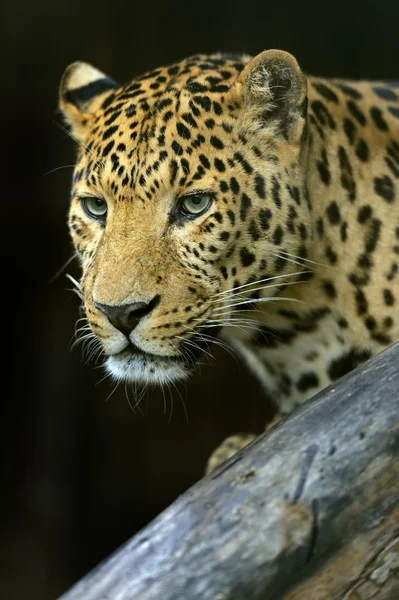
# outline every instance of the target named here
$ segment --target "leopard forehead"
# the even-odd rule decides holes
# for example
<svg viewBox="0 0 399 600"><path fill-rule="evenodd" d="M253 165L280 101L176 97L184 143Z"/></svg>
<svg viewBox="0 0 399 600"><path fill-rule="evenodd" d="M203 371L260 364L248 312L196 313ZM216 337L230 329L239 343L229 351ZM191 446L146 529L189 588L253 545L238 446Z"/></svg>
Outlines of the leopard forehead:
<svg viewBox="0 0 399 600"><path fill-rule="evenodd" d="M246 137L242 130L234 129L241 106L239 98L229 95L231 88L249 57L228 57L224 55L198 55L170 66L157 69L139 77L110 93L100 105L88 123L84 122L86 130L76 166L73 183L74 188L83 182L90 187L106 186L108 193L114 197L123 197L123 191L133 190L149 200L161 186L187 190L204 187L203 178L209 183L212 179L207 172L212 168L217 174L226 173L238 163L247 171L251 167L240 153L232 151L247 142ZM253 144L250 160L256 160L260 153L259 147ZM271 160L277 160L272 154Z"/></svg>

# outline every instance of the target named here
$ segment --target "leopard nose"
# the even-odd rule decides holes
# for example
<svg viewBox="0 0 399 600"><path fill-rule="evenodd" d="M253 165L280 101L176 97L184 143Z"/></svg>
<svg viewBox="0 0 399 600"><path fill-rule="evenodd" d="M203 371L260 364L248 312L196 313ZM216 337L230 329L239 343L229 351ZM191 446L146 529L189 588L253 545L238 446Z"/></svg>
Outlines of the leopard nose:
<svg viewBox="0 0 399 600"><path fill-rule="evenodd" d="M138 302L113 306L104 304L94 301L94 306L106 315L111 324L129 338L130 333L135 329L143 317L149 314L153 309L157 303L155 297L151 302L147 303L143 302Z"/></svg>

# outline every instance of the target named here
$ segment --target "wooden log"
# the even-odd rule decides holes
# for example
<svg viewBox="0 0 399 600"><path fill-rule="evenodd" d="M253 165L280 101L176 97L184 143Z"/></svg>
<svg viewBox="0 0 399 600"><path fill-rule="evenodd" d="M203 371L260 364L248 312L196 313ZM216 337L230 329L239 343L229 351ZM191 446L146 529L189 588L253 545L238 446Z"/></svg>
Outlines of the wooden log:
<svg viewBox="0 0 399 600"><path fill-rule="evenodd" d="M396 344L329 387L191 488L144 529L62 596L62 600L330 600L397 600L399 596L399 344Z"/></svg>

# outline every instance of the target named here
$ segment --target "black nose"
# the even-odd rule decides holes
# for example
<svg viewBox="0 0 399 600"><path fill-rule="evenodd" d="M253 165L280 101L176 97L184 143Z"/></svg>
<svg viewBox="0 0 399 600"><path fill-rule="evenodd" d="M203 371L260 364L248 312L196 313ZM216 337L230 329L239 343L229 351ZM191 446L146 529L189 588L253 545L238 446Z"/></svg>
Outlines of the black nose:
<svg viewBox="0 0 399 600"><path fill-rule="evenodd" d="M142 318L151 312L158 302L156 296L150 303L138 302L128 304L112 306L96 302L93 303L97 308L105 314L112 325L128 337L138 324Z"/></svg>

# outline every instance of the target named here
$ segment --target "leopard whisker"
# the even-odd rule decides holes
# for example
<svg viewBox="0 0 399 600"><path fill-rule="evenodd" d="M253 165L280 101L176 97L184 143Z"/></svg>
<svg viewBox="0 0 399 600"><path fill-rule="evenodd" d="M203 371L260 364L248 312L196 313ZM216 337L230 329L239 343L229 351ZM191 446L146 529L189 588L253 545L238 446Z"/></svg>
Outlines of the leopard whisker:
<svg viewBox="0 0 399 600"><path fill-rule="evenodd" d="M100 384L107 379L112 379L112 374L107 372L100 380L95 383L96 386ZM92 368L97 369L101 367L99 366L95 367ZM102 364L101 366L103 366Z"/></svg>
<svg viewBox="0 0 399 600"><path fill-rule="evenodd" d="M64 274L72 283L74 287L69 289L69 291L71 291L77 294L80 299L84 302L84 298L81 287L81 284L77 281L68 273Z"/></svg>
<svg viewBox="0 0 399 600"><path fill-rule="evenodd" d="M167 423L170 424L172 418L174 407L174 396L172 386L172 381L169 381L167 385L170 399L170 412ZM165 414L166 416L166 411Z"/></svg>
<svg viewBox="0 0 399 600"><path fill-rule="evenodd" d="M82 351L82 356L84 359L85 364L89 364L93 361L96 363L100 357L103 351L100 341L96 337L91 339L87 339L83 340ZM80 342L82 339L80 337Z"/></svg>
<svg viewBox="0 0 399 600"><path fill-rule="evenodd" d="M140 406L133 405L130 399L128 391L128 382L126 379L124 383L125 396L129 406L133 413L136 414L136 408L138 408L139 412L144 416Z"/></svg>
<svg viewBox="0 0 399 600"><path fill-rule="evenodd" d="M87 316L84 316L80 317L78 320L77 318L76 325L82 321L86 321L88 324L88 318Z"/></svg>
<svg viewBox="0 0 399 600"><path fill-rule="evenodd" d="M257 303L268 302L273 302L279 300L289 301L308 305L309 303L298 299L276 296L274 297L250 299L232 303L229 305L214 309L214 313L221 311L227 310L230 308L247 304L249 305Z"/></svg>
<svg viewBox="0 0 399 600"><path fill-rule="evenodd" d="M190 340L181 336L175 336L176 338L181 340L185 343L191 346L196 350L200 351L208 357L213 360L214 360L214 358L210 352L206 351L203 349L197 344L192 340ZM195 364L195 355L192 356L193 364Z"/></svg>
<svg viewBox="0 0 399 600"><path fill-rule="evenodd" d="M232 315L240 315L239 320L243 319L247 321L256 325L260 326L263 324L262 319L252 318L253 313L259 313L260 315L264 315L264 311L260 309L256 309L250 308L251 316L247 316L247 312L245 309L241 309L229 310L226 314L230 319ZM224 313L221 313L211 316L219 318L222 317ZM237 317L232 317L235 318Z"/></svg>
<svg viewBox="0 0 399 600"><path fill-rule="evenodd" d="M95 155L87 145L86 145L70 131L66 128L60 123L54 120L53 119L53 123L58 127L65 133L73 140L78 144L78 146L91 156L94 162L94 166L100 168L104 165L104 161L101 159L97 159Z"/></svg>
<svg viewBox="0 0 399 600"><path fill-rule="evenodd" d="M75 329L74 333L71 338L70 340L70 344L71 344L75 341L85 332L90 332L91 330L90 326L89 325L85 325L76 329Z"/></svg>
<svg viewBox="0 0 399 600"><path fill-rule="evenodd" d="M186 348L183 353L185 359L189 360L191 368L192 367L194 367L195 363L195 356L193 352L190 349Z"/></svg>
<svg viewBox="0 0 399 600"><path fill-rule="evenodd" d="M238 318L234 317L232 318L228 317L228 322L231 323L241 323L247 325L256 327L256 322L250 319L246 319ZM213 323L226 322L226 319L224 319L222 314L221 318L211 319L207 320L207 324L209 323ZM206 328L206 323L202 326Z"/></svg>
<svg viewBox="0 0 399 600"><path fill-rule="evenodd" d="M79 298L79 299L83 301L84 299L82 293L78 290L74 288L67 288L67 291L70 291L76 294Z"/></svg>
<svg viewBox="0 0 399 600"><path fill-rule="evenodd" d="M165 415L166 413L166 402L165 387L163 386L161 386L161 388L163 399L163 411Z"/></svg>
<svg viewBox="0 0 399 600"><path fill-rule="evenodd" d="M81 290L81 285L73 276L68 273L65 274L65 275L73 284L78 290Z"/></svg>
<svg viewBox="0 0 399 600"><path fill-rule="evenodd" d="M241 326L237 324L227 321L225 322L213 324L208 325L207 328L214 328L219 327L228 328L226 327L234 328L247 334L249 332L244 328L248 327L250 329L255 329L256 331L259 329L248 326L248 325L243 324ZM248 334L253 338L251 339L256 339L251 335L253 334Z"/></svg>
<svg viewBox="0 0 399 600"><path fill-rule="evenodd" d="M207 325L201 326L199 327L213 327L219 326L221 327L232 326L240 327L238 326L248 327L248 328L257 330L260 329L253 324L253 323L242 321L238 319L233 320L229 319L218 319L207 321Z"/></svg>
<svg viewBox="0 0 399 600"><path fill-rule="evenodd" d="M264 327L264 323L255 320L245 319L247 320L237 319L228 317L227 320L219 319L221 320L217 319L214 321L224 327L235 327L239 328L239 325L243 325L242 326L241 330L245 330L244 328L252 329L258 332L263 325ZM270 332L268 333L279 340L281 338L277 335ZM241 311L233 311L233 313L237 313ZM250 334L253 339L254 339L254 335Z"/></svg>
<svg viewBox="0 0 399 600"><path fill-rule="evenodd" d="M176 384L172 381L171 383L174 388L175 388L178 395L181 401L185 415L187 425L188 423L189 425L188 412L183 397L178 388Z"/></svg>
<svg viewBox="0 0 399 600"><path fill-rule="evenodd" d="M303 266L303 262L299 262L303 260L302 259L301 257L298 257L299 260L295 260L291 258L287 258L287 256L284 256L278 253L272 252L273 256L294 264L301 266ZM311 270L314 271L314 269Z"/></svg>
<svg viewBox="0 0 399 600"><path fill-rule="evenodd" d="M91 329L90 325L86 324L88 325L83 325L75 330L75 336L80 334L81 332L86 331L91 331Z"/></svg>
<svg viewBox="0 0 399 600"><path fill-rule="evenodd" d="M87 359L89 361L87 362L92 362L92 360L95 364L100 358L103 352L103 350L101 344L96 345L94 343Z"/></svg>
<svg viewBox="0 0 399 600"><path fill-rule="evenodd" d="M95 356L97 360L102 351L101 344L98 339L93 339L95 340L88 340L83 346L83 353L86 357L86 363L90 363L94 358Z"/></svg>
<svg viewBox="0 0 399 600"><path fill-rule="evenodd" d="M297 272L284 274L265 278L249 283L244 284L236 287L231 288L222 292L218 292L211 297L213 298L224 295L234 292L233 293L240 289L270 281L278 279L300 275L304 273L304 271L299 271Z"/></svg>
<svg viewBox="0 0 399 600"><path fill-rule="evenodd" d="M76 252L72 254L72 255L63 265L49 280L48 283L49 285L55 281L61 274L64 270L74 259L78 258L78 253Z"/></svg>
<svg viewBox="0 0 399 600"><path fill-rule="evenodd" d="M239 364L235 355L234 356L234 351L238 355L237 351L229 346L226 342L215 337L211 336L192 328L187 327L187 331L191 332L198 336L200 340L204 342L207 346L208 350L210 349L210 345L213 344L219 347L223 350L228 352L232 357L235 361L237 365ZM206 327L205 323L204 325L205 329Z"/></svg>
<svg viewBox="0 0 399 600"><path fill-rule="evenodd" d="M79 338L75 340L71 346L71 351L78 345L86 340L93 339L95 339L94 333L93 332L89 332L88 334L78 337Z"/></svg>
<svg viewBox="0 0 399 600"><path fill-rule="evenodd" d="M118 380L115 386L105 400L107 403L110 398L115 392L121 382L122 381Z"/></svg>
<svg viewBox="0 0 399 600"><path fill-rule="evenodd" d="M61 170L67 168L75 168L75 165L63 165L54 168L41 175L41 177L45 177L50 174L59 170Z"/></svg>
<svg viewBox="0 0 399 600"><path fill-rule="evenodd" d="M192 366L194 363L194 356L191 351L187 348L184 348L183 352L176 344L174 344L169 338L168 342L177 352L185 357L190 359ZM186 342L190 341L181 336L174 335L173 337L176 338L183 340Z"/></svg>
<svg viewBox="0 0 399 600"><path fill-rule="evenodd" d="M135 403L134 405L134 409L139 409L141 413L140 405L144 397L147 390L147 386L148 385L144 384L138 398Z"/></svg>
<svg viewBox="0 0 399 600"><path fill-rule="evenodd" d="M252 293L257 291L261 291L273 288L278 287L284 286L285 287L293 285L297 285L301 283L306 283L302 281L296 282L289 282L267 285L241 292L231 294L233 298L248 298L243 294ZM226 299L224 298L212 300L211 299L210 303L218 303L222 302ZM306 273L311 271L305 271L302 273Z"/></svg>
<svg viewBox="0 0 399 600"><path fill-rule="evenodd" d="M173 395L171 389L171 382L169 382L168 387L169 392L170 396L170 407L171 405L170 414L168 420L168 424L170 424L172 418L174 405ZM166 411L164 414L166 415Z"/></svg>
<svg viewBox="0 0 399 600"><path fill-rule="evenodd" d="M300 257L294 254L289 253L284 250L279 250L280 255L281 254L286 255L292 258L296 258L304 262L317 265L318 266L320 266L324 268L332 268L332 266L326 263L322 263L312 260L306 258Z"/></svg>

